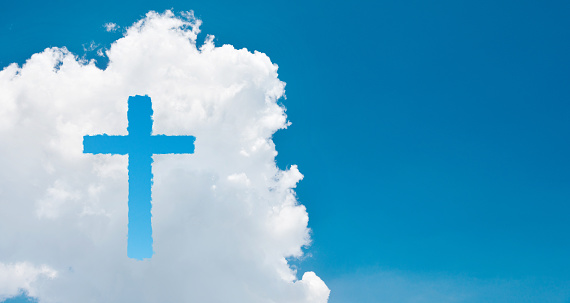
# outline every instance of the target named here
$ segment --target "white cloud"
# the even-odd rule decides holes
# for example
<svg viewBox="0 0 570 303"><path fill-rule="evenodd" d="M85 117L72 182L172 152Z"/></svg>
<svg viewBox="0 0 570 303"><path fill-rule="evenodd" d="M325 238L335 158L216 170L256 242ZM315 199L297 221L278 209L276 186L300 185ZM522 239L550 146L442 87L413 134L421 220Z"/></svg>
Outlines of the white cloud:
<svg viewBox="0 0 570 303"><path fill-rule="evenodd" d="M99 46L99 44L97 44L93 41L92 41L88 44L83 44L82 46L84 51L87 52L93 51L96 50Z"/></svg>
<svg viewBox="0 0 570 303"><path fill-rule="evenodd" d="M110 22L106 23L103 26L107 32L114 32L118 29L118 25L114 23Z"/></svg>
<svg viewBox="0 0 570 303"><path fill-rule="evenodd" d="M310 243L307 211L297 201L293 188L303 177L295 165L286 171L279 170L274 163L276 152L271 135L288 125L284 109L275 102L284 94L284 83L277 78L277 66L263 53L234 48L230 45L215 47L212 36L198 49L196 42L200 22L190 14L178 18L168 11L163 14L151 13L128 29L106 52L109 59L109 68L100 71L93 62L83 62L65 49L51 48L32 56L22 67L12 64L0 72L0 161L1 168L0 259L1 264L46 264L39 269L30 265L25 278L19 280L11 266L0 267L0 277L21 281L0 289L0 296L13 296L16 288L27 290L42 302L249 302L327 302L328 287L312 272L304 273L301 281L287 264L286 257L302 255L302 247ZM82 136L90 134L126 135L126 113L128 96L148 94L153 100L155 134L196 136L195 154L189 155L162 155L154 157L153 218L154 257L143 262L126 258L127 216L127 160L125 156L82 154Z"/></svg>
<svg viewBox="0 0 570 303"><path fill-rule="evenodd" d="M0 263L0 301L18 295L22 290L30 295L34 295L34 289L32 286L37 280L44 279L52 279L57 277L57 272L46 265L39 266L37 267L27 262L18 262L20 263L8 264Z"/></svg>

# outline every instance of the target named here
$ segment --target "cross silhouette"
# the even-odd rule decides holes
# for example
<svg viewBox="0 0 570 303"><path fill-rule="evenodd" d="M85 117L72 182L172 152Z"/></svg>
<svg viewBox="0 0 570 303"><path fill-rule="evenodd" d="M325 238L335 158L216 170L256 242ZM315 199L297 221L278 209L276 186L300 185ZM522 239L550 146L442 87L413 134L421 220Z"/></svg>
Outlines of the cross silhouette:
<svg viewBox="0 0 570 303"><path fill-rule="evenodd" d="M193 153L195 137L191 136L179 136L151 135L153 123L152 116L153 112L150 96L129 96L127 117L128 121L128 136L111 136L107 135L83 136L83 153L100 154L110 154L129 155L128 166L129 189L128 204L128 232L127 257L140 260L144 258L151 258L153 254L153 247L151 216L152 158L152 154L172 154Z"/></svg>

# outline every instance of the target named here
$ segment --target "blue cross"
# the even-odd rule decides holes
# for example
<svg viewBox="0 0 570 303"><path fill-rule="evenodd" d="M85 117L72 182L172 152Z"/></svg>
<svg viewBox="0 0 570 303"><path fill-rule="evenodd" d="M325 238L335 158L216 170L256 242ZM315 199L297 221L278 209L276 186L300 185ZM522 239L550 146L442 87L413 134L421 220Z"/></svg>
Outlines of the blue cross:
<svg viewBox="0 0 570 303"><path fill-rule="evenodd" d="M152 167L152 154L170 154L193 153L195 137L191 136L177 136L151 135L153 123L152 115L153 111L150 97L137 95L128 98L128 111L127 115L128 121L128 136L110 136L105 134L92 136L83 136L84 153L99 154L111 154L128 155L129 159L128 166L129 187L128 206L128 232L127 257L135 259L151 258L153 254L152 244L151 205Z"/></svg>

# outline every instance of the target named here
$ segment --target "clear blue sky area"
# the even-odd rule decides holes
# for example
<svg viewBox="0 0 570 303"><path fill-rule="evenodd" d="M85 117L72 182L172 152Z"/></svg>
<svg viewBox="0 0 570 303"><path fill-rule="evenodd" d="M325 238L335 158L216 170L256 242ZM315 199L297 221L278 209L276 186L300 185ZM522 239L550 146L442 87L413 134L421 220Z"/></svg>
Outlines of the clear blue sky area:
<svg viewBox="0 0 570 303"><path fill-rule="evenodd" d="M292 127L273 136L278 150L277 164L283 169L297 163L305 178L298 186L299 201L307 206L314 240L306 259L295 263L300 272L313 270L332 288L330 302L393 302L383 296L387 282L404 278L413 290L402 286L399 297L437 284L482 293L489 289L471 281L494 281L517 294L516 282L529 296L509 297L507 291L484 302L570 302L570 74L570 1L253 1L92 1L2 1L0 5L0 66L24 61L32 54L51 46L63 46L83 56L83 46L93 42L106 46L122 34L105 32L102 24L113 21L124 28L151 10L195 11L196 16L204 21L199 41L214 33L217 45L228 44L266 53L279 67L280 79L287 83L285 104Z"/></svg>

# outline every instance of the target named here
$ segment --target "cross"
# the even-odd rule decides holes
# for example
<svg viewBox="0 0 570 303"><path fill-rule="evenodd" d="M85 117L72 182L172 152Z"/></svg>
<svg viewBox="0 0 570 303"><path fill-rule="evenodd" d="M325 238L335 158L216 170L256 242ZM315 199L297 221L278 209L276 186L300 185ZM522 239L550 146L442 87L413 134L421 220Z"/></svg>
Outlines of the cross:
<svg viewBox="0 0 570 303"><path fill-rule="evenodd" d="M191 136L179 136L151 135L153 123L152 114L153 116L152 104L149 96L129 96L127 117L128 121L128 136L88 135L83 137L83 153L100 154L111 154L128 155L128 176L129 180L128 211L128 232L127 257L140 260L144 258L151 258L153 254L152 244L151 205L152 167L152 154L170 154L193 153L195 137Z"/></svg>

